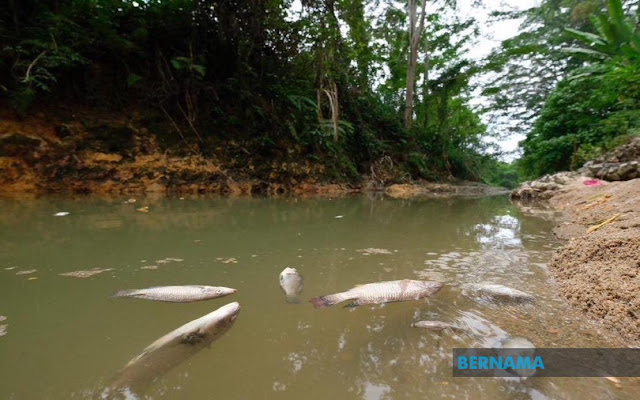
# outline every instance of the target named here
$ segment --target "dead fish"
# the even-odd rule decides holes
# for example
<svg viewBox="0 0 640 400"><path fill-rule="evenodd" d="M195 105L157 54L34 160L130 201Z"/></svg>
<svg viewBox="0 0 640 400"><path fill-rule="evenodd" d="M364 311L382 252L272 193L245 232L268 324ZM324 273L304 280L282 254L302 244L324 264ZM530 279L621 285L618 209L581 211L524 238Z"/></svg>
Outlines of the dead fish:
<svg viewBox="0 0 640 400"><path fill-rule="evenodd" d="M29 270L22 270L17 272L16 275L24 275L31 274L37 272L37 269L33 269Z"/></svg>
<svg viewBox="0 0 640 400"><path fill-rule="evenodd" d="M479 284L473 284L465 286L466 289L484 294L497 299L509 300L525 302L530 302L535 301L535 297L533 295L503 285L488 283L483 283Z"/></svg>
<svg viewBox="0 0 640 400"><path fill-rule="evenodd" d="M401 280L372 283L361 285L344 292L340 293L317 297L309 301L317 308L328 307L351 299L350 306L355 306L367 304L379 304L398 301L417 300L424 297L428 297L433 295L440 290L443 285L442 282L410 280Z"/></svg>
<svg viewBox="0 0 640 400"><path fill-rule="evenodd" d="M127 363L124 367L114 378L102 394L102 398L117 398L118 394L125 398L128 393L142 394L152 382L197 353L219 338L231 328L239 314L241 308L238 302L232 302L200 318L193 320L158 339L150 345L140 354Z"/></svg>
<svg viewBox="0 0 640 400"><path fill-rule="evenodd" d="M212 299L229 295L238 291L232 288L195 285L185 285L183 286L172 286L154 287L143 289L138 289L122 290L112 295L112 297L121 298L133 298L158 301L171 302L191 302Z"/></svg>
<svg viewBox="0 0 640 400"><path fill-rule="evenodd" d="M519 349L536 349L532 342L525 338L521 337L511 337L502 340L497 343L497 346L494 347L506 349L514 348Z"/></svg>
<svg viewBox="0 0 640 400"><path fill-rule="evenodd" d="M419 321L412 324L412 327L425 329L438 331L447 329L452 330L462 330L462 328L455 326L455 325L440 321Z"/></svg>
<svg viewBox="0 0 640 400"><path fill-rule="evenodd" d="M7 330L8 326L7 324L2 324L4 325L0 325L0 337L3 336L5 336L7 334Z"/></svg>
<svg viewBox="0 0 640 400"><path fill-rule="evenodd" d="M302 277L295 268L291 268L287 267L281 273L279 277L280 285L282 289L286 296L287 303L292 303L296 304L300 302L298 297L302 291L303 287Z"/></svg>
<svg viewBox="0 0 640 400"><path fill-rule="evenodd" d="M522 337L511 337L500 340L492 348L501 350L495 353L499 356L510 356L515 359L518 357L527 358L533 358L535 355L535 347L533 343L527 339ZM526 378L535 375L536 371L535 369L530 370L526 369L508 369L504 371L515 377Z"/></svg>
<svg viewBox="0 0 640 400"><path fill-rule="evenodd" d="M95 268L91 270L86 270L76 271L58 274L62 276L63 276L79 278L89 278L93 276L104 272L113 271L113 268L110 268L102 269Z"/></svg>
<svg viewBox="0 0 640 400"><path fill-rule="evenodd" d="M377 254L383 255L392 254L392 252L386 249L376 248L368 248L364 249L355 250L363 255L379 255Z"/></svg>

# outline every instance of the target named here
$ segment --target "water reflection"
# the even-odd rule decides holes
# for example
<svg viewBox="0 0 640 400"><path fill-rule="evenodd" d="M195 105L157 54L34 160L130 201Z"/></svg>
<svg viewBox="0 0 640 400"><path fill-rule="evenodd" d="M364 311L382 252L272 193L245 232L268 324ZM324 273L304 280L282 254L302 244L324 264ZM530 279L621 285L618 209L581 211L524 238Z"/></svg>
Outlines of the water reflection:
<svg viewBox="0 0 640 400"><path fill-rule="evenodd" d="M451 378L451 348L489 346L508 337L524 336L538 347L609 346L616 342L574 313L557 297L545 267L555 243L549 233L552 223L523 215L502 198L415 201L357 198L337 200L255 199L194 199L138 200L135 205L116 200L90 198L0 202L0 314L10 317L11 331L0 340L0 398L87 398L104 386L113 372L154 337L221 306L217 301L186 305L113 302L107 297L121 288L177 284L210 284L236 287L244 313L233 329L210 350L205 349L152 384L148 397L159 399L220 397L230 399L265 398L300 399L353 398L370 399L470 398L475 399L601 398L632 397L639 389L629 384L619 391L604 380L545 379L517 381ZM358 283L406 279L442 280L448 284L431 299L355 309L334 308L316 311L307 301L312 296L343 291ZM461 285L484 282L503 284L536 295L535 306L499 304L464 295ZM305 278L301 304L285 304L278 282L279 273L287 266L295 267ZM435 320L456 324L465 330L433 332L410 327L418 320ZM113 267L111 272L80 280L59 277L60 272ZM29 281L3 268L37 269L38 280ZM356 250L371 248L389 249L391 254L363 255ZM67 217L52 217L60 210L71 212ZM149 213L135 211L147 204ZM139 269L152 263L158 269Z"/></svg>

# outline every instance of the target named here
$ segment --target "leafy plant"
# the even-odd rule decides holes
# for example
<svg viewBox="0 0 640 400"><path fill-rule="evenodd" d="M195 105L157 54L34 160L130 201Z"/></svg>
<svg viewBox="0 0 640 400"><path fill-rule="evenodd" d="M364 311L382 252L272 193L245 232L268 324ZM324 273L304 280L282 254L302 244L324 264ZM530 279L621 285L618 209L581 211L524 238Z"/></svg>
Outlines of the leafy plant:
<svg viewBox="0 0 640 400"><path fill-rule="evenodd" d="M640 59L640 32L636 28L637 24L626 18L623 9L621 0L607 0L608 15L602 15L592 16L591 20L598 34L585 32L570 28L566 28L566 31L574 38L588 45L590 48L564 48L563 50L567 52L582 54L604 58L617 56L621 56L631 61Z"/></svg>

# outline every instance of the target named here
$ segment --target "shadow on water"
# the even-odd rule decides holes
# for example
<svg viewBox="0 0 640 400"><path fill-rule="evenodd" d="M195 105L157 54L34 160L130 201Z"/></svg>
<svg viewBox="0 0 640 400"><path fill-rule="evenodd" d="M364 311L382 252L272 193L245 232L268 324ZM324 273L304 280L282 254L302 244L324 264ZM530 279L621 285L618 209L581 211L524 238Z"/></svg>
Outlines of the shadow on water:
<svg viewBox="0 0 640 400"><path fill-rule="evenodd" d="M139 199L131 205L126 199L52 198L22 201L1 200L0 210L0 315L8 316L9 334L0 338L0 398L89 398L109 383L109 378L154 338L223 305L225 299L187 304L114 301L109 295L124 288L187 284L226 286L239 289L231 300L241 303L243 315L228 334L209 349L197 349L194 356L142 380L152 381L147 396L164 399L219 397L229 399L266 398L299 399L353 398L366 399L464 398L483 399L611 399L638 395L638 386L630 383L618 390L605 379L544 378L512 381L503 379L451 378L451 352L454 347L490 346L508 337L525 337L538 347L611 347L616 341L571 311L558 296L545 266L557 243L549 233L553 223L521 214L504 198L405 200L378 199L362 197L343 199L225 199L219 198ZM401 279L441 280L447 285L431 299L370 307L315 309L306 301L311 297L344 291L358 284ZM463 292L463 285L486 282L508 286L536 296L533 304L504 304ZM278 277L285 267L296 268L305 280L299 304L287 304ZM458 331L433 332L410 327L419 320L443 321L464 328ZM114 269L87 279L64 277L60 273L106 267ZM369 254L358 249L387 249L386 254ZM37 270L30 275L15 275L19 270ZM70 212L66 217L53 217L59 211ZM136 211L146 205L149 212Z"/></svg>

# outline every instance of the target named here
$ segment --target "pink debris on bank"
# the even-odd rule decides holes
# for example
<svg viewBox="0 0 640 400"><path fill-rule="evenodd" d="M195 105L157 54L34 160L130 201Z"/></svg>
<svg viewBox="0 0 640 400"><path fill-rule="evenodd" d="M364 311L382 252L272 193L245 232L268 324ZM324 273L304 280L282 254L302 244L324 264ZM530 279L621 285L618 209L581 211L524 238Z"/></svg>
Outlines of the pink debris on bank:
<svg viewBox="0 0 640 400"><path fill-rule="evenodd" d="M584 181L583 180L583 185L588 186L600 186L604 184L604 182L600 180L596 179L589 179Z"/></svg>

